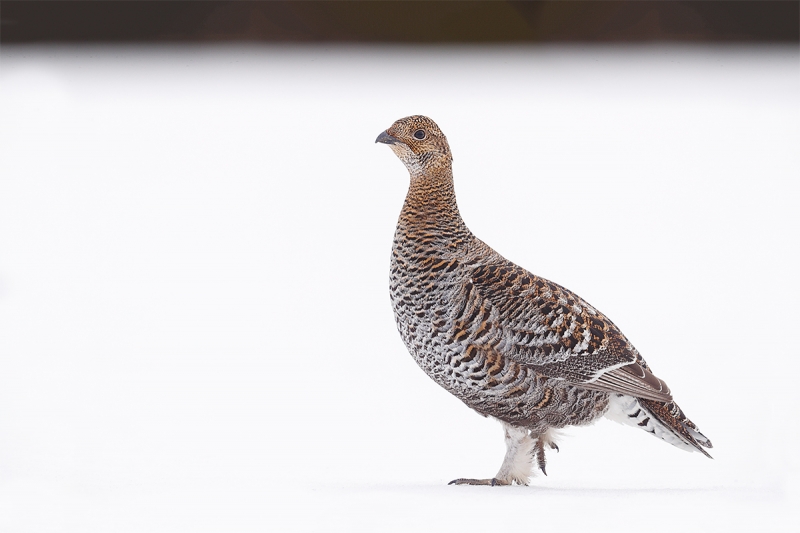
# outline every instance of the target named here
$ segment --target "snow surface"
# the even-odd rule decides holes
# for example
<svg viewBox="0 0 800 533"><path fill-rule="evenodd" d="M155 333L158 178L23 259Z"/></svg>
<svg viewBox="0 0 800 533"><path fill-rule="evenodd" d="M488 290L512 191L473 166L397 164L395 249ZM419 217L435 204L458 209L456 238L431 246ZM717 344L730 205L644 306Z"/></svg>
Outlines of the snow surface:
<svg viewBox="0 0 800 533"><path fill-rule="evenodd" d="M3 532L408 531L550 530L633 531L794 531L798 522L797 402L798 340L798 210L800 166L800 67L797 48L631 47L446 48L350 47L3 47L0 56L0 528ZM392 235L407 184L407 173L392 152L373 140L396 119L417 112L434 118L451 141L461 211L470 229L508 258L577 292L616 322L673 390L681 406L715 445L713 462L609 421L566 432L558 453L549 453L548 473L526 487L447 487L454 477L492 477L503 460L501 425L478 416L433 383L415 366L398 337L387 297L388 261Z"/></svg>

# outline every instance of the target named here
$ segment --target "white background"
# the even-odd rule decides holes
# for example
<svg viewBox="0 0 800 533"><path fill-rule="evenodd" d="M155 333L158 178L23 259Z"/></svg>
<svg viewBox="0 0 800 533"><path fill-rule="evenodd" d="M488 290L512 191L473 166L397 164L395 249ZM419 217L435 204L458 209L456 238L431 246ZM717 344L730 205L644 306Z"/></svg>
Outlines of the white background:
<svg viewBox="0 0 800 533"><path fill-rule="evenodd" d="M788 531L796 527L798 414L798 178L800 174L800 65L796 48L597 47L479 48L196 47L192 48L47 48L3 46L0 63L0 530L9 532L244 531L484 531L489 529L627 531ZM403 165L375 137L399 117L419 113L436 119L451 143L460 209L472 231L510 259L573 290L612 318L671 387L680 405L714 443L714 461L669 446L641 431L607 422L567 430L544 475L527 487L447 487L451 478L494 476L505 452L499 423L477 416L418 370L398 337L388 299L388 265L392 234L409 179Z"/></svg>

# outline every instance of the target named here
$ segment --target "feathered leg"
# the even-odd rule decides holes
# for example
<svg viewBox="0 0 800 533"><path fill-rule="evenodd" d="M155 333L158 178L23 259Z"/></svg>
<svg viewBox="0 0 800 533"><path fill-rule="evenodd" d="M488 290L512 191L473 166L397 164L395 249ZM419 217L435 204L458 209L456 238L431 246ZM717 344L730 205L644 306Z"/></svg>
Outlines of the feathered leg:
<svg viewBox="0 0 800 533"><path fill-rule="evenodd" d="M529 435L529 430L502 423L504 429L507 451L502 465L496 476L490 479L479 479L461 478L454 480L448 484L465 485L510 485L515 483L521 485L527 485L532 472L532 458L534 446L534 439Z"/></svg>

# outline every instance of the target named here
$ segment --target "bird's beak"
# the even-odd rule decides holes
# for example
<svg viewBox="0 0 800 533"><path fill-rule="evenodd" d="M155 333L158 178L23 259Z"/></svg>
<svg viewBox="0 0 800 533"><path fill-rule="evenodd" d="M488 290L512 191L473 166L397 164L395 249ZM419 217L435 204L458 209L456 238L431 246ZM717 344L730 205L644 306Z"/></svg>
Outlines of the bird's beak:
<svg viewBox="0 0 800 533"><path fill-rule="evenodd" d="M387 131L383 131L376 139L375 143L381 143L390 145L400 143L399 139L396 138L388 134Z"/></svg>

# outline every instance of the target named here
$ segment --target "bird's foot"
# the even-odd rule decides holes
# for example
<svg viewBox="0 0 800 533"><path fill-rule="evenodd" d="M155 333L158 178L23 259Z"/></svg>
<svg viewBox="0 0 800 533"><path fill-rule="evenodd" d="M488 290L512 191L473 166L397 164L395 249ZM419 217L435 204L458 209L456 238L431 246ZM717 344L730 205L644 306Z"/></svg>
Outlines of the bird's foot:
<svg viewBox="0 0 800 533"><path fill-rule="evenodd" d="M544 439L540 438L536 442L534 446L534 454L536 458L538 467L542 472L547 477L546 468L546 461L544 445L545 445Z"/></svg>
<svg viewBox="0 0 800 533"><path fill-rule="evenodd" d="M458 478L448 483L448 485L483 485L494 486L509 485L510 483L506 481L497 479L498 478L484 479Z"/></svg>
<svg viewBox="0 0 800 533"><path fill-rule="evenodd" d="M553 439L556 435L554 430L550 429L536 437L536 441L533 447L533 455L536 459L537 465L544 475L547 476L546 467L545 447L556 450L557 452L561 451Z"/></svg>

